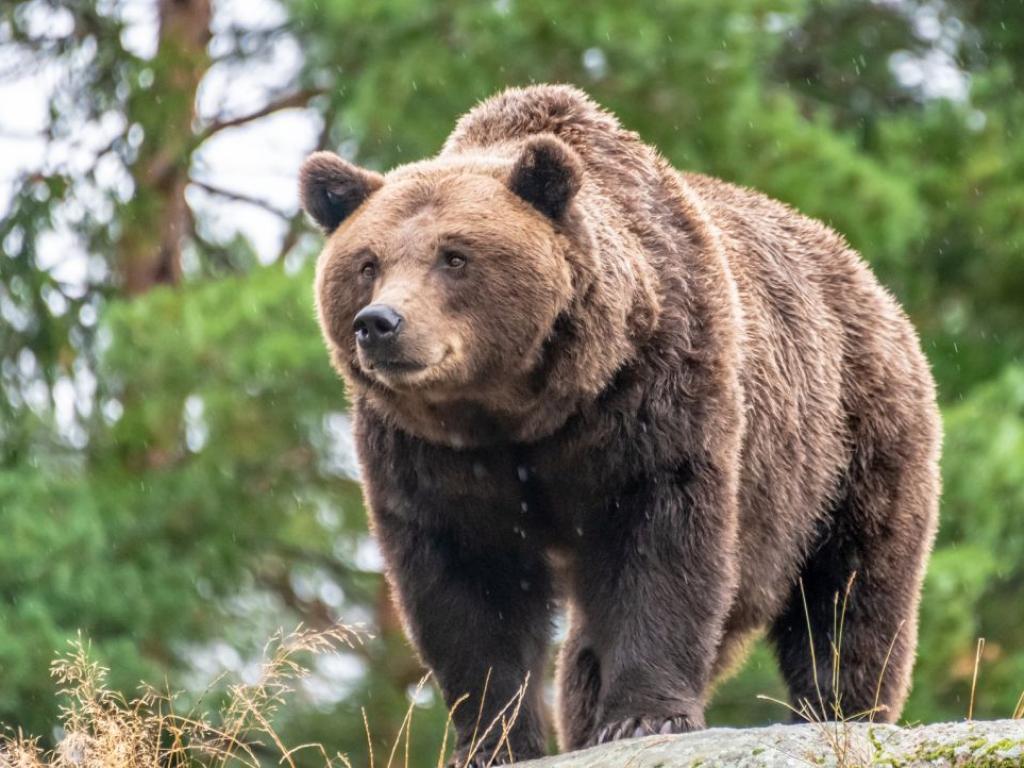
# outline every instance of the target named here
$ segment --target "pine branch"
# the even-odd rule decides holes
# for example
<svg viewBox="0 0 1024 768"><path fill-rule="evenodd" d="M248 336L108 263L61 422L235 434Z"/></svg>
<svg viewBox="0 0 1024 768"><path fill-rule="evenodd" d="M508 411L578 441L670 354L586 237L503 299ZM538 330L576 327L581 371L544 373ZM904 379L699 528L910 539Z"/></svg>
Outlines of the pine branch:
<svg viewBox="0 0 1024 768"><path fill-rule="evenodd" d="M265 200L237 192L221 188L200 180L190 179L189 183L211 194L235 201L244 203L258 207L275 215L287 221L291 220L294 214L280 209Z"/></svg>
<svg viewBox="0 0 1024 768"><path fill-rule="evenodd" d="M293 108L306 107L313 98L323 93L323 89L304 89L271 101L263 107L250 113L227 119L215 120L199 133L198 142L200 143L222 130L243 125L260 119L282 110Z"/></svg>

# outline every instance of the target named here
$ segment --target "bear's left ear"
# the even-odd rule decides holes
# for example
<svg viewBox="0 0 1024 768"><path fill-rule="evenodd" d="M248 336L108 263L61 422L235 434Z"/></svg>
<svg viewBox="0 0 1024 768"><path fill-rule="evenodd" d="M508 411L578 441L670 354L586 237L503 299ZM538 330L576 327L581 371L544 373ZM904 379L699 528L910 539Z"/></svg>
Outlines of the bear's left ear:
<svg viewBox="0 0 1024 768"><path fill-rule="evenodd" d="M357 167L331 152L321 151L310 155L303 164L299 176L300 198L302 207L321 227L329 235L366 200L371 194L383 185L384 179L380 174Z"/></svg>
<svg viewBox="0 0 1024 768"><path fill-rule="evenodd" d="M566 143L552 135L538 135L526 143L513 167L508 183L510 189L542 213L555 221L561 218L580 187L582 179L582 164L576 153Z"/></svg>

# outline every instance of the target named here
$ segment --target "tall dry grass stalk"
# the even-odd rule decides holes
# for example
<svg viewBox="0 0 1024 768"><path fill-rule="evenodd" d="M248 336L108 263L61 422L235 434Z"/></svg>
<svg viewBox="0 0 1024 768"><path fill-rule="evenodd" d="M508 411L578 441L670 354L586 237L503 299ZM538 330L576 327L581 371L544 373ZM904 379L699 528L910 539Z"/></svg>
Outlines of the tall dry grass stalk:
<svg viewBox="0 0 1024 768"><path fill-rule="evenodd" d="M857 747L848 724L861 721L873 722L876 715L886 709L879 701L884 679L895 644L903 628L902 622L891 641L877 680L873 707L863 712L846 712L843 706L840 674L842 661L845 620L849 599L857 575L855 571L850 577L842 594L837 592L834 596L833 625L829 646L831 669L831 683L827 702L820 683L815 642L803 581L799 583L807 627L810 660L817 702L806 699L791 703L759 694L758 699L770 701L784 707L799 719L816 725L838 768L853 768L870 763L870 757Z"/></svg>
<svg viewBox="0 0 1024 768"><path fill-rule="evenodd" d="M473 733L463 759L457 763L453 757L452 768L489 768L500 759L513 763L514 759L509 739L510 732L519 715L522 703L528 689L530 675L526 675L524 682L485 727L481 730L483 723L483 711L491 674L489 669L484 684ZM403 768L408 768L410 757L410 737L415 700L430 677L429 673L419 681L398 732L395 737L387 761L383 768L392 768L400 746L404 744ZM468 700L468 694L463 694L449 710L442 741L437 757L437 768L444 768L454 713ZM369 723L364 709L363 718L369 752L369 768L378 768L372 746L373 741ZM353 767L346 763L347 768Z"/></svg>
<svg viewBox="0 0 1024 768"><path fill-rule="evenodd" d="M967 718L968 721L973 720L976 697L978 676L985 645L985 637L980 637L977 642L975 660L973 670Z"/></svg>

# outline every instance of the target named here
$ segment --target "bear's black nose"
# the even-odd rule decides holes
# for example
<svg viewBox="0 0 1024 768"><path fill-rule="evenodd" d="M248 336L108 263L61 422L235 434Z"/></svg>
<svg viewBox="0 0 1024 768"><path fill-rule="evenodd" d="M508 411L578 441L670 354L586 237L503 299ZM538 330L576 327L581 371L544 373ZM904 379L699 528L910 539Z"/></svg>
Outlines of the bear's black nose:
<svg viewBox="0 0 1024 768"><path fill-rule="evenodd" d="M390 306L371 304L359 311L355 317L353 327L358 344L364 348L368 348L393 337L397 334L403 321L402 317Z"/></svg>

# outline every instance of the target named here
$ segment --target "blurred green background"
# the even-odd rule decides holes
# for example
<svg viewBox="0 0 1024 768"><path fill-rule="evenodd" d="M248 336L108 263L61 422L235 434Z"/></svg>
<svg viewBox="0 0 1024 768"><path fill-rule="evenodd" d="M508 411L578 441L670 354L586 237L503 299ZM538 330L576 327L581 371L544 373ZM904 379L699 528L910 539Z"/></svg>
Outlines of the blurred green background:
<svg viewBox="0 0 1024 768"><path fill-rule="evenodd" d="M912 314L939 382L946 432L942 525L924 592L919 658L906 720L958 719L966 715L977 637L986 637L975 716L1009 717L1024 687L1024 3L1014 0L747 0L624 2L396 0L235 0L35 0L4 4L0 14L0 79L44 101L38 126L12 127L30 97L0 99L0 152L7 169L0 224L0 721L53 740L58 704L48 672L50 659L81 628L118 687L131 693L141 679L197 692L224 669L245 679L265 639L279 626L364 622L375 637L357 651L323 658L276 723L287 743L318 741L363 765L367 745L359 708L365 708L379 750L391 743L421 673L387 603L355 476L343 388L329 367L312 314L311 268L320 240L294 208L294 173L304 152L325 146L380 170L436 152L459 114L504 85L556 80L581 85L676 164L760 189L836 226L856 246ZM785 720L788 713L755 695L784 696L769 651L759 647L742 673L719 690L708 717L712 725ZM412 738L417 765L435 764L444 718L435 694L418 695ZM268 145L251 143L261 124L273 125ZM260 178L247 172L268 162L279 165Z"/></svg>

